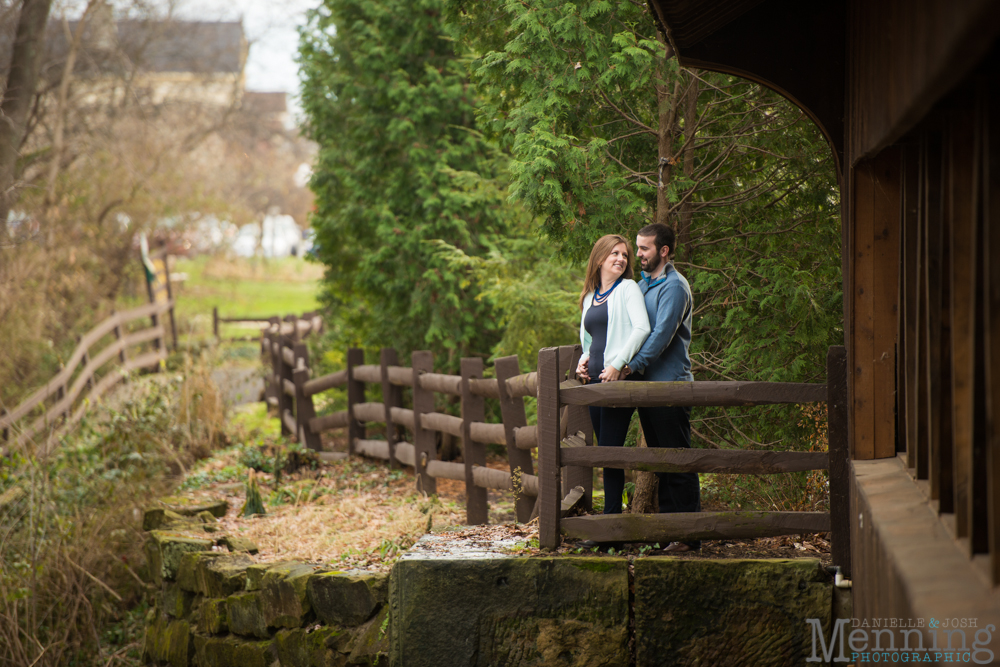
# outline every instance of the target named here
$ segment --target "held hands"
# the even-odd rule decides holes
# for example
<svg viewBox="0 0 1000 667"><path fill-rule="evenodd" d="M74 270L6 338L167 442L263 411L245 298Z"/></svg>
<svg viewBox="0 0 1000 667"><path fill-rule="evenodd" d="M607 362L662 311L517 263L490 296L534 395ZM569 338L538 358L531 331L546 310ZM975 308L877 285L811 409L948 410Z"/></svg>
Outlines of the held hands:
<svg viewBox="0 0 1000 667"><path fill-rule="evenodd" d="M590 377L588 368L589 362L589 357L585 357L580 361L576 370L577 377L581 382L586 383L590 382Z"/></svg>
<svg viewBox="0 0 1000 667"><path fill-rule="evenodd" d="M619 371L612 366L608 365L599 376L602 382L611 382L625 379L631 372L631 370L627 364Z"/></svg>

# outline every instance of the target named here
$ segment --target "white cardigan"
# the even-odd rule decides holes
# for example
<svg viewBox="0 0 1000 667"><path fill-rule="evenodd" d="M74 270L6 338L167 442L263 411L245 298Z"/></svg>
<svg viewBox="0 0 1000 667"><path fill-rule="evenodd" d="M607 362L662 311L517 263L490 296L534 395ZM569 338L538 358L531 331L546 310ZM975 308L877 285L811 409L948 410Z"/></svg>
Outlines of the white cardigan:
<svg viewBox="0 0 1000 667"><path fill-rule="evenodd" d="M635 281L627 278L614 289L608 299L608 329L604 358L605 366L611 365L618 371L635 355L651 331L643 294ZM590 291L584 300L580 329L580 333L583 350L581 361L589 358L592 337L585 330L584 319L593 302L594 292ZM590 369L591 376L596 378L604 369Z"/></svg>

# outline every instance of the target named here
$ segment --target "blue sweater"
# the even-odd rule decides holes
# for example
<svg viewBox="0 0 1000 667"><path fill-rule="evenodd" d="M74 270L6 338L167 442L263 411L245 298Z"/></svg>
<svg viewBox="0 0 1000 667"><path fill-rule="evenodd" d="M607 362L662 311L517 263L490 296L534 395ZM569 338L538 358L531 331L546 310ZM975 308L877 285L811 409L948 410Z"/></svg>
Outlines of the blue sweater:
<svg viewBox="0 0 1000 667"><path fill-rule="evenodd" d="M651 332L641 347L628 364L633 373L641 374L643 379L649 381L693 381L689 349L691 338L693 301L688 281L669 263L664 275L651 282L645 272L639 283L652 328Z"/></svg>

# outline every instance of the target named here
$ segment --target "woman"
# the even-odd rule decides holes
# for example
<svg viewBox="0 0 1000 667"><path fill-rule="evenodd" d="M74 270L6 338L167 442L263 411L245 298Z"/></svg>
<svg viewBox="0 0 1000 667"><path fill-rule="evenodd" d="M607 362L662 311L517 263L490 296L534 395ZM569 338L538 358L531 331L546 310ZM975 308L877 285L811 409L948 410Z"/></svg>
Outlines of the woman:
<svg viewBox="0 0 1000 667"><path fill-rule="evenodd" d="M596 242L591 252L580 303L582 312L581 327L582 356L577 371L578 378L589 383L617 381L621 376L621 370L639 349L651 330L642 293L633 279L633 256L629 240L619 235L605 235ZM598 446L623 446L625 441L634 408L590 407L590 413ZM622 494L624 487L624 473L622 469L604 468L605 514L620 514L622 510Z"/></svg>

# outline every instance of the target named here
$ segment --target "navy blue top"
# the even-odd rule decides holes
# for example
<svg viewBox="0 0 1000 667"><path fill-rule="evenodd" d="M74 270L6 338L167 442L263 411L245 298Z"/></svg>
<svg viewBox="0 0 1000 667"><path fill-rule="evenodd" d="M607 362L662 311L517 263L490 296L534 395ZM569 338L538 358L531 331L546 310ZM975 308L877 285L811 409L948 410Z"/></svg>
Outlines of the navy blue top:
<svg viewBox="0 0 1000 667"><path fill-rule="evenodd" d="M588 364L589 374L592 378L597 378L604 369L604 353L606 346L608 322L608 313L607 300L599 305L592 305L588 310L584 319L585 330L591 335L592 339Z"/></svg>
<svg viewBox="0 0 1000 667"><path fill-rule="evenodd" d="M631 380L664 381L693 381L689 348L691 340L693 301L689 285L686 279L669 262L662 276L653 281L645 271L639 283L644 299L652 330L635 356L628 363L631 370L642 377L628 376Z"/></svg>

